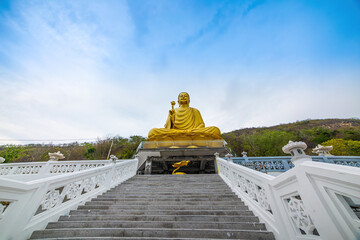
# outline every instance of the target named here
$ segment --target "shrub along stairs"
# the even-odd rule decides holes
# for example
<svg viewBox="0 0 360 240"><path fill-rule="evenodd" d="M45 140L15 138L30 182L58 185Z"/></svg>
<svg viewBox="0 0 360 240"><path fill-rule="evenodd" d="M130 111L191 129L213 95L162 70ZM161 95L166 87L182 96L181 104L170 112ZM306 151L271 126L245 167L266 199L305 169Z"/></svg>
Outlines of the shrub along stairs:
<svg viewBox="0 0 360 240"><path fill-rule="evenodd" d="M81 206L76 210L70 211L69 215L60 217L59 222L50 222L45 230L36 231L32 234L31 239L144 239L261 239L271 240L275 239L272 232L267 231L264 224L260 223L258 219L230 189L218 175L162 175L136 176Z"/></svg>

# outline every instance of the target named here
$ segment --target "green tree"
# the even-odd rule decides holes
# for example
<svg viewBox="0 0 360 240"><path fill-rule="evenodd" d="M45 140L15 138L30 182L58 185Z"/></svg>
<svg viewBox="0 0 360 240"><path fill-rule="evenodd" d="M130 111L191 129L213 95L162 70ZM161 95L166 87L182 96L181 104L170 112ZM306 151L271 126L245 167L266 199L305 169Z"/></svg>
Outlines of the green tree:
<svg viewBox="0 0 360 240"><path fill-rule="evenodd" d="M94 154L96 150L96 147L92 146L94 145L90 143L84 143L83 145L86 149L85 153L84 154L86 158L90 160L94 160L95 159Z"/></svg>
<svg viewBox="0 0 360 240"><path fill-rule="evenodd" d="M22 146L10 145L6 145L4 149L1 151L0 152L0 156L5 158L5 163L8 163L13 162L19 158L23 157L25 155L24 150Z"/></svg>
<svg viewBox="0 0 360 240"><path fill-rule="evenodd" d="M272 130L266 130L250 135L241 135L244 150L247 151L249 156L277 156L286 155L282 151L282 147L287 144L289 140L293 140L293 141L297 140L295 135L291 133L284 131Z"/></svg>
<svg viewBox="0 0 360 240"><path fill-rule="evenodd" d="M321 127L315 127L314 129L313 127L309 133L313 136L312 140L315 144L319 144L326 141L330 140L336 136L337 131Z"/></svg>

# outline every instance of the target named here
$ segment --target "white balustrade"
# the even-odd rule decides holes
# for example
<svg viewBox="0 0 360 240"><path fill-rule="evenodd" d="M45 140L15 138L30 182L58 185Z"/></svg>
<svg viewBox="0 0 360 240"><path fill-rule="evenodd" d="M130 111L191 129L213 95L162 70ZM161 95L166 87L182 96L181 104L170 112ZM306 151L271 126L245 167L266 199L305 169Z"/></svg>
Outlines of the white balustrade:
<svg viewBox="0 0 360 240"><path fill-rule="evenodd" d="M68 214L69 211L84 203L135 175L137 170L138 159L111 162L106 160L100 161L75 161L21 164L10 164L9 171L5 176L0 176L0 239L28 239L34 230L44 229L49 221L56 221L62 215ZM13 178L17 174L36 174L37 178L30 178L26 175L22 175L23 178Z"/></svg>
<svg viewBox="0 0 360 240"><path fill-rule="evenodd" d="M47 174L68 173L80 171L88 169L93 168L104 166L110 163L110 161L100 160L79 160L75 161L58 161L36 162L20 163L0 164L0 176L9 175L26 175Z"/></svg>
<svg viewBox="0 0 360 240"><path fill-rule="evenodd" d="M350 240L360 239L360 220L352 208L355 201L359 208L360 196L360 168L317 162L299 160L295 167L276 177L271 176L228 161L217 157L217 162L220 176L231 188L249 207L260 220L266 224L269 230L274 232L277 240L300 239L309 239L338 240L343 239Z"/></svg>

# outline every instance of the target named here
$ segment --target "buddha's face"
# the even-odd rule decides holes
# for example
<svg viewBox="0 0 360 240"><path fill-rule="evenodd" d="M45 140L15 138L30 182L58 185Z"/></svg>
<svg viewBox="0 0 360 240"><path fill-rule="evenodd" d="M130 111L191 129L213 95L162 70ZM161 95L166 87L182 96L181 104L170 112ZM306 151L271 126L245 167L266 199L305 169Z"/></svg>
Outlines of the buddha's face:
<svg viewBox="0 0 360 240"><path fill-rule="evenodd" d="M181 92L183 93L180 93L178 97L178 101L179 105L184 104L189 104L190 100L189 94L185 92Z"/></svg>

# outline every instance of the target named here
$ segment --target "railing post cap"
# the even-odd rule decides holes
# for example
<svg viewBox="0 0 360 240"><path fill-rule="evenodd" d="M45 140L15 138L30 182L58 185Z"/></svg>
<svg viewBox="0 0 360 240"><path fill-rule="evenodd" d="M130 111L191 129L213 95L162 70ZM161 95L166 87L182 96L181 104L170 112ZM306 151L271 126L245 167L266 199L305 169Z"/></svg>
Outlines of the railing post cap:
<svg viewBox="0 0 360 240"><path fill-rule="evenodd" d="M282 148L283 152L286 153L290 154L291 152L291 150L299 148L300 149L304 150L308 147L307 146L305 142L294 142L290 140L289 143Z"/></svg>
<svg viewBox="0 0 360 240"><path fill-rule="evenodd" d="M310 156L306 155L304 151L307 147L306 143L302 142L297 142L289 141L289 143L282 148L283 152L286 153L291 154L292 156L291 160L294 165L296 166L303 162L308 161L312 161L312 159Z"/></svg>
<svg viewBox="0 0 360 240"><path fill-rule="evenodd" d="M1 163L5 162L5 158L1 157L0 158L0 163Z"/></svg>
<svg viewBox="0 0 360 240"><path fill-rule="evenodd" d="M59 159L63 159L66 157L59 151L57 152L51 153L49 152L48 154L50 157L49 161L58 161Z"/></svg>
<svg viewBox="0 0 360 240"><path fill-rule="evenodd" d="M319 156L323 155L328 156L333 156L330 153L330 152L333 148L333 146L323 146L319 144L314 148L313 148L312 152L318 154Z"/></svg>
<svg viewBox="0 0 360 240"><path fill-rule="evenodd" d="M110 157L109 161L112 163L117 163L115 162L119 159L114 155L110 155Z"/></svg>
<svg viewBox="0 0 360 240"><path fill-rule="evenodd" d="M224 156L228 159L226 160L229 161L229 162L233 160L231 159L233 156L233 155L229 153Z"/></svg>

